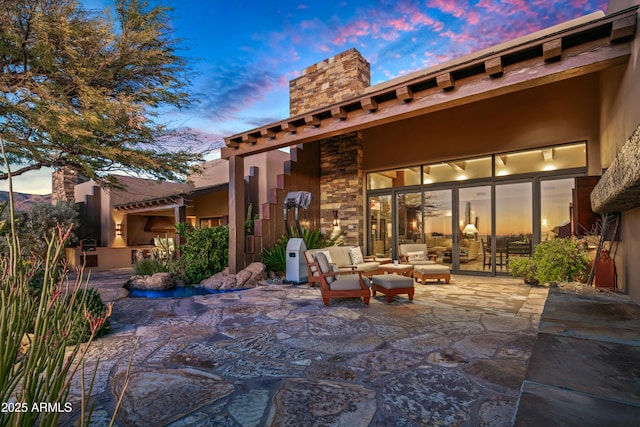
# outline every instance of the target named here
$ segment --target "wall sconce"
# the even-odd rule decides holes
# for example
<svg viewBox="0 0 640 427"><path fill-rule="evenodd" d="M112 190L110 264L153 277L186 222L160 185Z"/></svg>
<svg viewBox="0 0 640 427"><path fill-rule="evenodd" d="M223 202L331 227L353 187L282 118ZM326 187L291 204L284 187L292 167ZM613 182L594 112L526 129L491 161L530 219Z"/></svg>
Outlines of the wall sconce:
<svg viewBox="0 0 640 427"><path fill-rule="evenodd" d="M339 221L338 214L338 210L333 210L333 223L332 221L333 227L339 227Z"/></svg>
<svg viewBox="0 0 640 427"><path fill-rule="evenodd" d="M116 236L122 236L122 225L121 223L117 223L115 227Z"/></svg>

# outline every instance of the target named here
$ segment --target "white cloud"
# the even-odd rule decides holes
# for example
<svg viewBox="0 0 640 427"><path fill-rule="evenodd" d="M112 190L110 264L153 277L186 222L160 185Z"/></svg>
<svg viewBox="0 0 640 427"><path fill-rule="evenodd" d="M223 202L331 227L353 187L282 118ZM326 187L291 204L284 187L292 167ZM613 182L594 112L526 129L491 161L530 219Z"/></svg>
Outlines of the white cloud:
<svg viewBox="0 0 640 427"><path fill-rule="evenodd" d="M14 192L33 194L51 194L52 178L52 169L48 168L44 168L36 171L31 171L19 176L13 177L13 188ZM0 182L0 190L4 191L8 191L9 187L8 181L4 180Z"/></svg>

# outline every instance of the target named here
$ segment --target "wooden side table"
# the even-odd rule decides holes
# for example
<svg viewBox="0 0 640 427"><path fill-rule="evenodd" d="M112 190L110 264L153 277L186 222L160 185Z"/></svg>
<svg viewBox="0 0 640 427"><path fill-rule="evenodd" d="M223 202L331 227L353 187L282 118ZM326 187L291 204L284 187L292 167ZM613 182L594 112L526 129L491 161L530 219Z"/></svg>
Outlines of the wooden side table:
<svg viewBox="0 0 640 427"><path fill-rule="evenodd" d="M383 264L379 266L377 273L382 274L395 274L407 277L412 277L414 266L407 264L394 264L390 263L388 264Z"/></svg>

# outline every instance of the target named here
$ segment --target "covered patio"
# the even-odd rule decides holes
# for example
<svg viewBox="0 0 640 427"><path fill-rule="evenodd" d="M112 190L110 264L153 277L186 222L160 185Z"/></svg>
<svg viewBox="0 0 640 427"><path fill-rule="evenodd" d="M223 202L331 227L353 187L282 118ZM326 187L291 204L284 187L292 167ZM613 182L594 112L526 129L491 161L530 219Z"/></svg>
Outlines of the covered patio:
<svg viewBox="0 0 640 427"><path fill-rule="evenodd" d="M454 273L507 275L506 257L528 256L532 247L572 221L571 206L587 206L593 182L582 191L583 177L597 180L615 155L615 146L623 143L635 129L637 105L637 69L632 66L637 58L636 19L639 7L612 1L606 14L596 13L393 80L369 87L369 64L354 48L311 66L290 82L291 117L225 138L224 158L229 158L230 272L237 272L283 235L282 199L288 191L309 191L315 196L310 209L302 214L303 223L312 229L320 228L326 235L336 231L333 220L345 234L345 244L362 247L366 255L377 255L379 246L385 256L396 258L399 243L440 238L451 243L434 245L442 252L439 262L450 263ZM245 252L244 157L289 146L291 157L276 187L270 189L255 228L255 251ZM627 290L628 243L623 238L615 259L619 269L619 289ZM546 218L545 205L561 187L563 196L562 218ZM431 199L446 206L437 214L448 221L447 227L437 226L428 208ZM522 246L503 250L496 242L506 237ZM528 218L525 226L507 228L517 218ZM380 206L389 206L388 215L379 217ZM472 212L465 214L464 202L473 202ZM571 198L573 189L580 192L579 204ZM510 205L527 210L504 208L507 199L513 199ZM503 263L496 264L502 253Z"/></svg>

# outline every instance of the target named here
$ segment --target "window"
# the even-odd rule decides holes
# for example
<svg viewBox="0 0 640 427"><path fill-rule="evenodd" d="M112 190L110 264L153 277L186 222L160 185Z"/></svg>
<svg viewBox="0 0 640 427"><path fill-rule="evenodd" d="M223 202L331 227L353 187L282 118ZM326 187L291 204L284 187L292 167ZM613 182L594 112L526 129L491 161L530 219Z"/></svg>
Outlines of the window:
<svg viewBox="0 0 640 427"><path fill-rule="evenodd" d="M575 144L524 151L495 155L495 170L497 176L502 176L534 172L541 172L582 167L586 167L586 143Z"/></svg>
<svg viewBox="0 0 640 427"><path fill-rule="evenodd" d="M371 173L367 174L367 188L370 190L417 185L421 184L420 175L420 168L418 165L417 167L403 168Z"/></svg>
<svg viewBox="0 0 640 427"><path fill-rule="evenodd" d="M490 177L492 176L492 157L484 157L482 158L468 159L425 165L423 168L423 183L427 184L448 182Z"/></svg>

